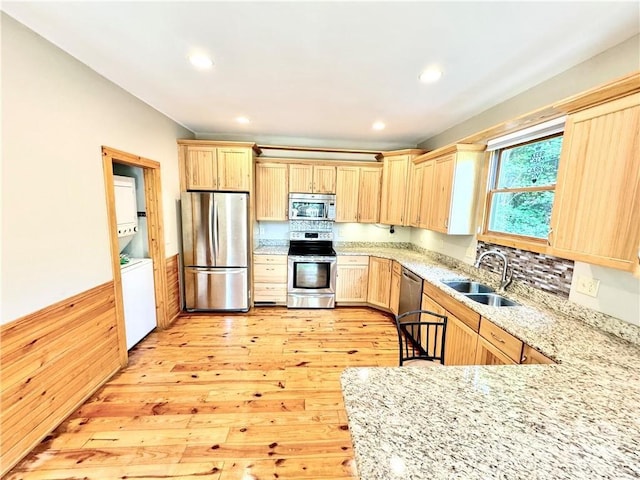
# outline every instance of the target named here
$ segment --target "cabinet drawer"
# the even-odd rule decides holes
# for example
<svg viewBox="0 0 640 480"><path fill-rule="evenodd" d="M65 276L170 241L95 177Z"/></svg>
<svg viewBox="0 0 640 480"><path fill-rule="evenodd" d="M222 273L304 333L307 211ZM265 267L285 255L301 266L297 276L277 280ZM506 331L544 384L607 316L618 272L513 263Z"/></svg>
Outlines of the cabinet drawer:
<svg viewBox="0 0 640 480"><path fill-rule="evenodd" d="M287 265L279 265L257 264L254 267L254 283L275 283L286 284L287 280Z"/></svg>
<svg viewBox="0 0 640 480"><path fill-rule="evenodd" d="M480 323L480 315L431 284L427 281L423 281L423 293L430 297L443 307L476 332L478 332Z"/></svg>
<svg viewBox="0 0 640 480"><path fill-rule="evenodd" d="M337 260L337 265L367 265L368 267L369 261L369 256L356 256L342 255L338 255Z"/></svg>
<svg viewBox="0 0 640 480"><path fill-rule="evenodd" d="M267 255L259 254L254 256L254 264L270 264L287 265L287 255Z"/></svg>
<svg viewBox="0 0 640 480"><path fill-rule="evenodd" d="M517 363L520 363L523 346L523 342L486 319L482 318L480 325L480 335Z"/></svg>
<svg viewBox="0 0 640 480"><path fill-rule="evenodd" d="M287 294L287 288L286 284L274 284L256 283L254 286L254 294L256 298L260 296L274 296L278 297L285 298Z"/></svg>

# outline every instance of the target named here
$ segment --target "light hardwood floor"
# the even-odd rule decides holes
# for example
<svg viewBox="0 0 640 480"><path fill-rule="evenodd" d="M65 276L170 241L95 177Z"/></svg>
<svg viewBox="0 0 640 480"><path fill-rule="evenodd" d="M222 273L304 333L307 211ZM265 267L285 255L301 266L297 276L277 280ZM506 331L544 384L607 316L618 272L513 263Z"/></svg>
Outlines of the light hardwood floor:
<svg viewBox="0 0 640 480"><path fill-rule="evenodd" d="M339 381L342 370L350 366L397 366L397 338L391 316L366 308L340 308L333 310L288 310L284 308L258 308L245 315L183 315L166 331L152 334L130 352L129 366L114 377L8 474L7 479L175 479L222 480L305 479L320 480L357 478L351 442Z"/></svg>

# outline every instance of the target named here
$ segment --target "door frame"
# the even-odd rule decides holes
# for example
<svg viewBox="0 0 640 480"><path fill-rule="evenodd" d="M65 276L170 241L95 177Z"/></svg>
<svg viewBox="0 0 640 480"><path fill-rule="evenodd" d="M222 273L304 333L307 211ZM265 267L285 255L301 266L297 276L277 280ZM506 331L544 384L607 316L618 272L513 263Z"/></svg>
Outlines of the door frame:
<svg viewBox="0 0 640 480"><path fill-rule="evenodd" d="M156 310L156 321L158 329L163 330L169 326L169 320L167 316L167 301L168 297L166 275L166 260L164 239L160 163L138 156L108 147L102 146L103 165L105 184L105 190L110 237L110 245L114 283L114 295L116 311L116 323L120 364L124 367L128 362L128 353L126 343L122 282L118 242L114 184L113 183L113 164L117 163L141 168L143 172L148 234L149 253L152 259Z"/></svg>

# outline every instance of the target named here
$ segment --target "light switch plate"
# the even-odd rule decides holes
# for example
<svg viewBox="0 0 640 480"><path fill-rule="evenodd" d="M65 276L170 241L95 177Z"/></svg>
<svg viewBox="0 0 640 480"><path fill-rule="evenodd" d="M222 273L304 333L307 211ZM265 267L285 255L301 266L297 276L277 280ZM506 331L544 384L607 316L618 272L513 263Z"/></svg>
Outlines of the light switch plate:
<svg viewBox="0 0 640 480"><path fill-rule="evenodd" d="M593 297L597 297L600 281L597 279L585 276L579 276L576 287L576 291L583 294Z"/></svg>

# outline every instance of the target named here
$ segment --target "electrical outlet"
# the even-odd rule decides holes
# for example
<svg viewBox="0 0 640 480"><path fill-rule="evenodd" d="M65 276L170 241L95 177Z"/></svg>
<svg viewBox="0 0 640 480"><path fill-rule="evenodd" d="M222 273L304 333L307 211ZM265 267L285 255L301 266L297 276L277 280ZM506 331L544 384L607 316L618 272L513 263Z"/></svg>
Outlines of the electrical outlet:
<svg viewBox="0 0 640 480"><path fill-rule="evenodd" d="M576 287L576 291L592 297L597 297L600 281L597 279L585 276L579 276Z"/></svg>

